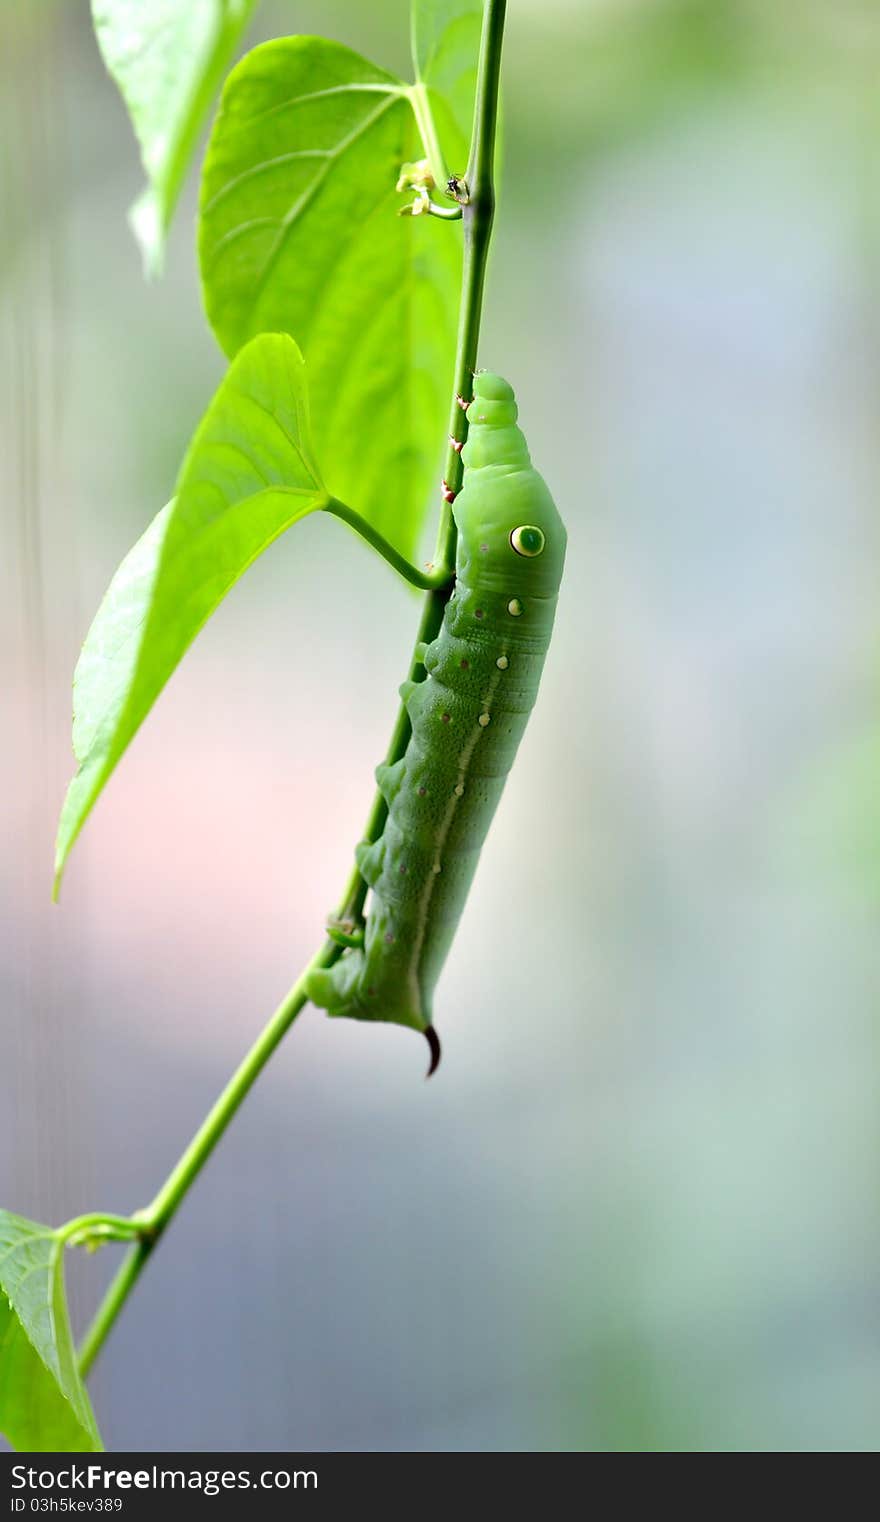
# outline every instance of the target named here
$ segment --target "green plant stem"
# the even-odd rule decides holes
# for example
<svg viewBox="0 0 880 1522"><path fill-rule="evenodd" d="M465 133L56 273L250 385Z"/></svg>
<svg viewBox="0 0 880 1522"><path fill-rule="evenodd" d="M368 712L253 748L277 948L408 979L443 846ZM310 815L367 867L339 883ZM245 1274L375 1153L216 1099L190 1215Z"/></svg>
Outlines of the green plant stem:
<svg viewBox="0 0 880 1522"><path fill-rule="evenodd" d="M197 1176L210 1156L259 1075L307 1001L305 984L312 969L330 967L341 954L341 948L329 940L311 961L293 986L229 1081L178 1163L151 1204L132 1218L141 1238L128 1254L110 1285L78 1353L80 1370L83 1375L88 1372L152 1251Z"/></svg>
<svg viewBox="0 0 880 1522"><path fill-rule="evenodd" d="M426 205L426 213L440 219L450 221L461 220L463 214L461 206L453 207L445 207L429 199Z"/></svg>
<svg viewBox="0 0 880 1522"><path fill-rule="evenodd" d="M449 438L444 480L450 494L459 491L462 477L460 446L467 433L466 416L459 400L470 401L477 355L485 276L494 212L494 157L500 63L506 0L485 0L470 159L466 177L469 197L463 207L464 257ZM83 1342L78 1359L82 1374L89 1372L152 1251L254 1083L307 1001L305 983L312 969L330 967L342 954L342 947L329 939L300 976L240 1065L150 1206L135 1217L140 1235L110 1285ZM436 637L451 589L448 571L445 582L427 591L410 668L410 676L424 675L419 648ZM442 569L455 564L456 531L450 503L444 501L433 563ZM356 868L345 890L337 918L360 920L368 889ZM409 714L401 705L386 757L391 762L402 756L410 736ZM388 808L381 794L375 796L363 838L375 841L384 826Z"/></svg>
<svg viewBox="0 0 880 1522"><path fill-rule="evenodd" d="M126 1255L119 1270L113 1279L83 1340L78 1353L78 1365L81 1376L85 1378L89 1372L141 1272L155 1244L153 1239L142 1238Z"/></svg>
<svg viewBox="0 0 880 1522"><path fill-rule="evenodd" d="M55 1233L56 1238L63 1244L79 1245L76 1239L81 1238L83 1242L114 1240L119 1241L130 1240L139 1236L141 1230L140 1223L134 1218L124 1217L103 1213L90 1213L73 1219L58 1228Z"/></svg>
<svg viewBox="0 0 880 1522"><path fill-rule="evenodd" d="M419 132L431 170L435 184L442 188L449 177L439 140L436 131L427 88L423 82L418 81L407 89Z"/></svg>
<svg viewBox="0 0 880 1522"><path fill-rule="evenodd" d="M354 510L335 498L331 498L322 510L349 525L387 561L397 573L412 585L423 590L434 590L443 589L452 581L452 567L442 564L423 572L416 567L404 556L397 551L391 543Z"/></svg>

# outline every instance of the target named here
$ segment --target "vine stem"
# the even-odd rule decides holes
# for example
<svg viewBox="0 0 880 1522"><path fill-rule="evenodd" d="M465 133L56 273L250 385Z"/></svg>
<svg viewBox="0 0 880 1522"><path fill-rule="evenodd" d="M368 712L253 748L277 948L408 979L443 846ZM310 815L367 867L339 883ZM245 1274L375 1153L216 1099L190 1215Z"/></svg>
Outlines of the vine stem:
<svg viewBox="0 0 880 1522"><path fill-rule="evenodd" d="M494 214L494 160L501 56L506 0L485 0L469 164L465 176L467 190L462 205L464 244L462 283L442 511L433 563L441 569L455 564L456 530L451 506L462 480L461 448L467 433L465 407L472 396L473 373L476 367L485 275ZM151 1205L131 1218L140 1234L108 1288L79 1351L80 1372L87 1375L157 1243L256 1080L307 1001L306 982L311 971L332 966L342 954L342 947L328 939L295 983L229 1081ZM427 591L410 668L410 677L424 677L419 650L437 636L451 588L448 579ZM338 920L361 920L368 889L356 868L346 887L338 914ZM411 730L407 710L401 704L386 758L392 762L404 754ZM381 834L388 811L384 798L376 793L363 838L371 842Z"/></svg>
<svg viewBox="0 0 880 1522"><path fill-rule="evenodd" d="M299 977L227 1084L186 1150L151 1204L132 1218L140 1238L126 1257L110 1285L78 1353L80 1372L84 1375L88 1372L152 1251L200 1171L208 1159L261 1072L307 1001L305 983L313 969L330 967L341 954L341 948L328 940Z"/></svg>

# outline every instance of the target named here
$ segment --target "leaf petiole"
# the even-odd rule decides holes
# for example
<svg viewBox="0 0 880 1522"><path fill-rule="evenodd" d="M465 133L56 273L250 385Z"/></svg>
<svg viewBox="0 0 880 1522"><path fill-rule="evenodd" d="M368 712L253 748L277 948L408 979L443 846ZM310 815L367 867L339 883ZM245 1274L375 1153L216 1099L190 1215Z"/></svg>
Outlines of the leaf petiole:
<svg viewBox="0 0 880 1522"><path fill-rule="evenodd" d="M429 193L425 191L417 194L413 202L399 209L398 215L417 216L425 214L448 221L457 221L462 219L462 206L445 207L431 200Z"/></svg>
<svg viewBox="0 0 880 1522"><path fill-rule="evenodd" d="M443 590L451 584L453 571L444 564L421 571L395 549L393 545L358 513L337 499L331 497L322 510L348 524L408 582L419 589L428 591Z"/></svg>
<svg viewBox="0 0 880 1522"><path fill-rule="evenodd" d="M409 99L435 184L444 185L449 177L435 124L427 87L421 80L406 88L405 93Z"/></svg>
<svg viewBox="0 0 880 1522"><path fill-rule="evenodd" d="M56 1229L54 1233L55 1238L62 1246L85 1247L90 1250L110 1241L130 1241L149 1235L150 1231L149 1223L136 1217L123 1217L100 1213L92 1213L74 1218Z"/></svg>

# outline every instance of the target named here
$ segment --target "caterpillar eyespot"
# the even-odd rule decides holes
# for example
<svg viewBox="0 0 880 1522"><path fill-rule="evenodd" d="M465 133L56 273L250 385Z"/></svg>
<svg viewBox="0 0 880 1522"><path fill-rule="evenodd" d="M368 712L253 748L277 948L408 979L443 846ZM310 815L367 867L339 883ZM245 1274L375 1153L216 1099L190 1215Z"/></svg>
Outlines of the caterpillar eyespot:
<svg viewBox="0 0 880 1522"><path fill-rule="evenodd" d="M545 546L545 536L541 529L533 525L523 525L512 530L510 537L510 545L516 553L526 558L534 558L542 554Z"/></svg>
<svg viewBox="0 0 880 1522"><path fill-rule="evenodd" d="M468 410L469 433L461 455L465 479L451 507L458 533L455 591L446 604L439 634L421 655L425 680L406 682L402 690L412 731L403 759L376 774L388 809L381 839L359 851L358 862L370 890L364 945L347 949L332 968L313 972L307 982L308 997L331 1015L403 1024L427 1035L435 1068L440 1046L432 1024L433 995L503 786L534 703L552 630L567 536L546 484L532 466L509 382L482 370L474 376L474 402L458 401ZM514 665L515 681L504 674Z"/></svg>

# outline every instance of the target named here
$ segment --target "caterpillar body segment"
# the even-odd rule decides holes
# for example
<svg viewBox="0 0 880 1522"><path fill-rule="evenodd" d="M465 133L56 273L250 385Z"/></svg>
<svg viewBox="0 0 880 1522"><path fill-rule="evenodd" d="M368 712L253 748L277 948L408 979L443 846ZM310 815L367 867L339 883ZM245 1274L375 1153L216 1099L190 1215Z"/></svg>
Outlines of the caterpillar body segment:
<svg viewBox="0 0 880 1522"><path fill-rule="evenodd" d="M466 899L483 844L535 700L552 630L566 546L565 530L547 486L531 464L511 386L497 375L477 373L463 454L464 484L452 507L458 533L455 582L437 638L420 651L427 679L403 684L401 692L411 723L411 736L402 760L377 768L377 782L389 809L381 839L358 847L356 860L371 894L363 948L349 948L332 968L311 974L308 996L331 1015L398 1023L428 1034L434 1069L440 1049L432 1027L432 998Z"/></svg>

